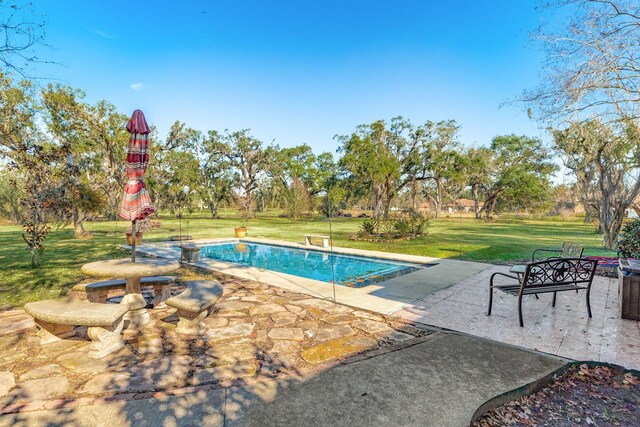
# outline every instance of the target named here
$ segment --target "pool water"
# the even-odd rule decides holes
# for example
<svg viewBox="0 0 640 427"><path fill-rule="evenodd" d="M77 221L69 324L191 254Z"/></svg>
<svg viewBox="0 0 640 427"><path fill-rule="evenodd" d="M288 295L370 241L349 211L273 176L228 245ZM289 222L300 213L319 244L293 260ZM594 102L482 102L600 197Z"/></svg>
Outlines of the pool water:
<svg viewBox="0 0 640 427"><path fill-rule="evenodd" d="M335 254L314 250L307 250L268 244L241 242L213 244L202 247L200 253L202 257L264 269L331 283L334 276L336 284L351 287L357 288L419 270L427 265L414 264L380 259L376 258Z"/></svg>

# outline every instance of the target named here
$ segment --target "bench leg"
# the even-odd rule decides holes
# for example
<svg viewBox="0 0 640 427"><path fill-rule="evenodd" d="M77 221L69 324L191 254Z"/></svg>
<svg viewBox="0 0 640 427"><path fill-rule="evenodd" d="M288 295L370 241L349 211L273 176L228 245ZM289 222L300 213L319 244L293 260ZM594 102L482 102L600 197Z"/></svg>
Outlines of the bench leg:
<svg viewBox="0 0 640 427"><path fill-rule="evenodd" d="M556 305L557 292L554 292L553 294L552 307L555 307Z"/></svg>
<svg viewBox="0 0 640 427"><path fill-rule="evenodd" d="M42 345L54 342L60 341L61 339L68 338L74 336L74 325L64 325L52 323L36 319L35 322L38 328L37 335L41 338L40 342Z"/></svg>
<svg viewBox="0 0 640 427"><path fill-rule="evenodd" d="M176 330L176 333L184 335L201 335L206 331L206 327L202 321L208 316L210 310L205 310L199 313L178 309L177 312L179 319Z"/></svg>
<svg viewBox="0 0 640 427"><path fill-rule="evenodd" d="M305 244L306 246L310 246L311 244L310 238L305 236Z"/></svg>
<svg viewBox="0 0 640 427"><path fill-rule="evenodd" d="M490 277L489 296L489 301L487 313L487 316L490 316L492 312L493 292L493 282L496 275L496 273L495 273Z"/></svg>
<svg viewBox="0 0 640 427"><path fill-rule="evenodd" d="M323 239L323 247L325 248L329 248L330 244L329 246L329 239Z"/></svg>
<svg viewBox="0 0 640 427"><path fill-rule="evenodd" d="M96 303L100 303L104 304L107 303L108 294L108 290L100 290L98 291L91 291L87 292L87 297L88 301Z"/></svg>
<svg viewBox="0 0 640 427"><path fill-rule="evenodd" d="M520 327L524 327L522 311L522 301L523 297L522 293L520 293L518 299L518 311Z"/></svg>
<svg viewBox="0 0 640 427"><path fill-rule="evenodd" d="M100 359L120 349L125 345L121 335L124 323L123 319L121 318L112 326L108 328L98 327L89 327L87 333L90 339L93 341L89 355L93 359Z"/></svg>
<svg viewBox="0 0 640 427"><path fill-rule="evenodd" d="M153 302L154 308L166 308L165 301L171 297L170 289L170 285L153 285L154 294L154 298Z"/></svg>

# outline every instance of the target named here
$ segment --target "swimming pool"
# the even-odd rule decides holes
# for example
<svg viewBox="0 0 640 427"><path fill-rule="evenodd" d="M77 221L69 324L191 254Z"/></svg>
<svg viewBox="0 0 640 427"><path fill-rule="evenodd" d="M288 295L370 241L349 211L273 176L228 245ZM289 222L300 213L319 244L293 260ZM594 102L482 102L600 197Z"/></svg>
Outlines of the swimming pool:
<svg viewBox="0 0 640 427"><path fill-rule="evenodd" d="M334 276L336 284L350 287L359 288L384 280L413 272L425 267L426 265L408 263L376 258L338 254L332 254L322 251L301 249L277 245L240 241L231 243L227 242L202 246L200 253L201 257L249 266L293 275L330 283Z"/></svg>

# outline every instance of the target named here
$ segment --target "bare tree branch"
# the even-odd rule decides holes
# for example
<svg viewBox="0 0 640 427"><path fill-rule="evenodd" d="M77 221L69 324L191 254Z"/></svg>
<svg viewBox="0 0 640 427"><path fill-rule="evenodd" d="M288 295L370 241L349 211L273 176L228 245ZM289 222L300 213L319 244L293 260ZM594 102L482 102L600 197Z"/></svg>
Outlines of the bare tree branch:
<svg viewBox="0 0 640 427"><path fill-rule="evenodd" d="M30 73L29 68L33 63L45 64L53 62L40 59L37 54L38 48L49 47L45 42L45 21L37 19L34 4L30 2L21 4L19 0L10 2L0 1L0 64L4 73L13 72L26 79L35 78Z"/></svg>
<svg viewBox="0 0 640 427"><path fill-rule="evenodd" d="M553 126L566 125L572 122L595 118L608 122L640 119L640 2L633 0L549 0L544 7L555 12L570 12L572 17L567 25L559 29L540 28L532 37L543 45L547 57L543 65L544 73L543 83L533 90L525 91L520 99L527 105L532 116Z"/></svg>

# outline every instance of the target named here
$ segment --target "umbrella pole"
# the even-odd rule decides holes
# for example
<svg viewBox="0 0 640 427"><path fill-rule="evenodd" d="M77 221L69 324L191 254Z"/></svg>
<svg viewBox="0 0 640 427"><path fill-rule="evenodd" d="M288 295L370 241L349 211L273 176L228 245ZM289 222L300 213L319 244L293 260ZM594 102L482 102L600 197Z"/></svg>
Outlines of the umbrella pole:
<svg viewBox="0 0 640 427"><path fill-rule="evenodd" d="M132 223L132 253L131 262L135 264L136 252L136 229L135 224L136 226L136 220L133 220Z"/></svg>

